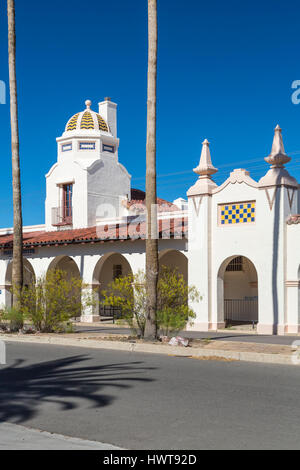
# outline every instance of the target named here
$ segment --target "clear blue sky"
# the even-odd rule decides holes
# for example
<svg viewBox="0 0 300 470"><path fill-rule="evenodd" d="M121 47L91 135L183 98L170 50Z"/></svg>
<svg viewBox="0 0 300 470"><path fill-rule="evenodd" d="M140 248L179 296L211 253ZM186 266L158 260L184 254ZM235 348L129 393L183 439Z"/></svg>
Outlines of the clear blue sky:
<svg viewBox="0 0 300 470"><path fill-rule="evenodd" d="M278 122L283 129L286 150L294 154L289 169L300 181L300 107L291 103L291 83L300 78L300 44L299 23L300 5L297 0L226 0L212 0L204 2L197 0L158 0L159 32L157 162L159 196L172 200L179 196L185 197L186 191L196 178L191 169L198 164L202 141L206 138L210 140L213 162L220 170L216 177L218 184L225 179L232 167L247 167L256 180L267 171L268 165L262 160L270 151L274 127ZM147 17L147 0L111 0L107 2L96 0L54 0L50 2L16 0L17 20L17 62L24 224L44 223L45 174L56 160L56 137L60 136L69 117L83 109L85 99L92 99L96 111L96 104L106 96L111 96L118 104L120 148L120 160L133 176L132 186L144 189L146 122ZM12 226L9 106L0 105L1 153L0 190L0 226ZM6 0L0 0L0 80L8 81Z"/></svg>

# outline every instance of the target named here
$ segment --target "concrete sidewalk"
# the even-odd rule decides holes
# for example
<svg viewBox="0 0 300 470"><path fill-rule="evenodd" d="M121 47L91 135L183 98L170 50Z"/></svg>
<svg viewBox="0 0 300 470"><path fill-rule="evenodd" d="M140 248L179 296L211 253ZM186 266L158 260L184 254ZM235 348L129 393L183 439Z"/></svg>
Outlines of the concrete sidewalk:
<svg viewBox="0 0 300 470"><path fill-rule="evenodd" d="M141 340L129 340L126 336L115 334L106 335L103 333L74 333L72 334L36 334L32 335L16 334L0 334L0 340L27 343L50 344L56 345L81 347L97 349L117 350L131 352L138 352L176 356L207 359L222 359L273 364L300 365L300 350L297 346L293 346L293 342L289 345L282 345L259 343L238 342L214 340L193 340L190 347L186 347L171 346L166 343L152 342L145 342Z"/></svg>
<svg viewBox="0 0 300 470"><path fill-rule="evenodd" d="M67 437L62 435L50 433L8 423L0 423L0 450L120 450L120 448L112 445L106 444L100 442L92 441L76 438Z"/></svg>
<svg viewBox="0 0 300 470"><path fill-rule="evenodd" d="M230 341L236 341L260 343L290 345L293 341L300 340L300 335L295 335L287 334L283 336L279 335L258 335L255 330L237 327L239 328L203 332L186 330L179 332L180 335L187 338L198 339L206 339ZM97 333L130 335L130 329L123 325L104 324L94 323L86 324L88 323L77 324L76 322L75 327L75 333Z"/></svg>

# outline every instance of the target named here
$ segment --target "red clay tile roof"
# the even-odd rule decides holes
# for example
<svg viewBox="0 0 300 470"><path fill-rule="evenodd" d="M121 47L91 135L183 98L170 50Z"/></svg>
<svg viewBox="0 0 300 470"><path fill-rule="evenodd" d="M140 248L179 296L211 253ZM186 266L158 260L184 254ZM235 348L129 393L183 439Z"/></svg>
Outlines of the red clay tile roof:
<svg viewBox="0 0 300 470"><path fill-rule="evenodd" d="M134 219L128 224L118 224L114 226L103 225L80 229L72 229L48 232L44 231L23 233L23 247L43 246L82 243L90 243L120 240L126 240L145 239L146 233L146 226L145 222L139 223L135 228ZM187 237L187 219L179 219L167 219L159 222L159 238ZM128 205L138 212L144 212L145 208L145 199L146 195L144 191L137 189L131 189L131 200ZM179 211L178 207L172 203L157 197L158 211L160 212ZM13 234L7 235L0 235L0 248L11 248L13 243ZM170 237L167 236L170 231Z"/></svg>
<svg viewBox="0 0 300 470"><path fill-rule="evenodd" d="M105 225L79 229L74 229L48 232L44 231L23 233L23 247L48 246L54 246L64 244L93 243L121 240L122 241L126 240L145 239L146 235L146 223L144 222L134 225L134 221L128 224ZM159 238L183 238L187 237L187 218L159 220ZM0 236L0 248L11 248L13 243L13 234Z"/></svg>

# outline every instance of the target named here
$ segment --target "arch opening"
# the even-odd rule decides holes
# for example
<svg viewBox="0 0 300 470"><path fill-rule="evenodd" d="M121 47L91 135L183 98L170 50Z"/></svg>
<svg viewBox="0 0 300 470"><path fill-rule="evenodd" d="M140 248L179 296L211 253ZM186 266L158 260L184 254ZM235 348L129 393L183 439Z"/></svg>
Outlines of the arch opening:
<svg viewBox="0 0 300 470"><path fill-rule="evenodd" d="M80 279L80 272L75 260L68 256L60 256L56 258L50 263L47 273L50 270L60 270L66 272L68 276L68 278L74 277Z"/></svg>
<svg viewBox="0 0 300 470"><path fill-rule="evenodd" d="M81 278L79 269L75 261L71 257L64 255L55 258L50 264L48 268L47 273L52 270L59 270L65 272L68 280L74 278L79 280ZM81 304L81 291L77 293L77 288L76 290L76 300L78 294L78 305ZM80 307L80 313L78 310L78 316L72 318L74 319L72 320L79 321L82 312ZM76 302L77 304L77 299Z"/></svg>
<svg viewBox="0 0 300 470"><path fill-rule="evenodd" d="M249 324L253 326L258 323L259 316L258 305L258 278L256 269L251 260L244 256L232 256L223 262L219 270L218 277L218 322L225 323L225 326L244 325Z"/></svg>
<svg viewBox="0 0 300 470"><path fill-rule="evenodd" d="M185 282L188 283L188 261L186 256L182 252L175 250L168 250L160 253L159 256L159 264L160 270L164 266L171 269L177 269L179 273L183 275Z"/></svg>
<svg viewBox="0 0 300 470"><path fill-rule="evenodd" d="M12 306L12 295L11 288L13 283L12 276L12 261L10 261L8 265L6 270L5 281L5 303L6 307L11 308ZM24 286L28 286L36 282L36 278L35 273L33 267L27 258L23 258L23 282Z"/></svg>
<svg viewBox="0 0 300 470"><path fill-rule="evenodd" d="M121 315L121 313L116 307L105 306L101 305L103 300L102 291L108 289L111 282L112 282L119 277L125 277L133 274L130 264L124 256L118 253L108 253L100 258L94 270L93 279L93 287L98 301L94 309L94 314L100 317L100 320L114 319Z"/></svg>

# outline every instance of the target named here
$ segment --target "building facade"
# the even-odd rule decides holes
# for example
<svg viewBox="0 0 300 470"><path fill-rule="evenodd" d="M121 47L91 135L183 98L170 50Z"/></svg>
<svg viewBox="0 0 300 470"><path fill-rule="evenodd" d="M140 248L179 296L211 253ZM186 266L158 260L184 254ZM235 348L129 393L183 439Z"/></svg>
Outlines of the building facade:
<svg viewBox="0 0 300 470"><path fill-rule="evenodd" d="M159 257L161 266L177 267L190 285L196 285L203 299L192 306L197 315L190 329L202 331L216 330L230 323L255 323L259 334L296 334L300 332L300 251L299 246L300 228L299 185L284 166L290 161L284 150L281 129L277 125L270 154L265 160L270 167L263 178L256 182L245 169L234 169L227 180L219 186L212 179L217 170L212 164L209 142L204 140L199 165L193 170L199 178L187 192L187 200L179 198L173 202L157 199L158 217L157 236L159 240ZM51 269L60 268L72 275L82 278L87 288L101 296L101 292L115 277L137 272L145 268L146 217L144 192L131 188L131 177L119 160L119 140L117 134L117 105L107 98L99 104L99 113L92 111L90 101L86 101L86 108L70 118L61 137L57 138L57 160L46 176L45 225L24 227L24 281L28 284ZM11 263L13 235L11 229L1 229L0 237L0 303L8 307L11 303L12 267ZM91 322L99 320L101 313L98 306L82 313L81 320Z"/></svg>

